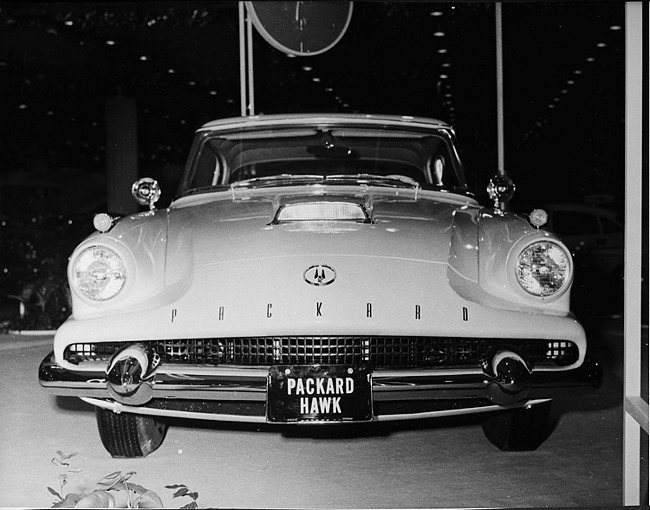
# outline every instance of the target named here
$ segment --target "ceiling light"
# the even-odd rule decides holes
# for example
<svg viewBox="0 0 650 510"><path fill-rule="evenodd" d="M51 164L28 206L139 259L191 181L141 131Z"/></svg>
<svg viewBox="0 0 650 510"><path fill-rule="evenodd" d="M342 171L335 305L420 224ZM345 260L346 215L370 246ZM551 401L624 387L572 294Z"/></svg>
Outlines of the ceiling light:
<svg viewBox="0 0 650 510"><path fill-rule="evenodd" d="M440 79L447 79L448 77L448 75L446 74L441 74L440 77Z"/></svg>
<svg viewBox="0 0 650 510"><path fill-rule="evenodd" d="M142 55L141 57L140 55L140 60L143 61L147 61L148 59L148 57L144 55Z"/></svg>
<svg viewBox="0 0 650 510"><path fill-rule="evenodd" d="M321 79L317 77L313 77L312 80L314 82L320 82L321 80Z"/></svg>
<svg viewBox="0 0 650 510"><path fill-rule="evenodd" d="M217 95L217 91L211 90L210 92L209 90L209 95L215 96Z"/></svg>
<svg viewBox="0 0 650 510"><path fill-rule="evenodd" d="M586 58L586 61L589 62L594 62L595 60L595 58L593 57L590 57Z"/></svg>
<svg viewBox="0 0 650 510"><path fill-rule="evenodd" d="M441 67L446 68L452 67L450 66L452 65L448 62L445 62L441 64Z"/></svg>
<svg viewBox="0 0 650 510"><path fill-rule="evenodd" d="M310 72L312 69L312 67L310 66L304 66L303 65L302 70L306 72Z"/></svg>
<svg viewBox="0 0 650 510"><path fill-rule="evenodd" d="M570 85L574 85L575 83L575 81L573 80L567 80L567 84Z"/></svg>
<svg viewBox="0 0 650 510"><path fill-rule="evenodd" d="M166 71L170 74L174 74L175 72L175 70L171 68Z"/></svg>
<svg viewBox="0 0 650 510"><path fill-rule="evenodd" d="M111 40L107 40L106 43L107 45L111 46L115 45L115 41Z"/></svg>
<svg viewBox="0 0 650 510"><path fill-rule="evenodd" d="M69 20L67 20L66 22L65 20L65 25L67 26L71 26L73 25L73 21Z"/></svg>
<svg viewBox="0 0 650 510"><path fill-rule="evenodd" d="M580 70L575 70L574 73L576 75L581 75L582 73L582 71Z"/></svg>
<svg viewBox="0 0 650 510"><path fill-rule="evenodd" d="M437 17L441 16L444 14L440 11L432 11L431 13L430 11L430 16Z"/></svg>
<svg viewBox="0 0 650 510"><path fill-rule="evenodd" d="M603 48L607 46L606 43L600 42L602 43L598 43L597 46L599 48Z"/></svg>
<svg viewBox="0 0 650 510"><path fill-rule="evenodd" d="M618 25L614 25L609 27L609 29L613 31L618 31L622 29L622 27Z"/></svg>
<svg viewBox="0 0 650 510"><path fill-rule="evenodd" d="M445 33L441 31L439 31L432 34L436 37L444 37L445 35Z"/></svg>
<svg viewBox="0 0 650 510"><path fill-rule="evenodd" d="M438 52L439 54L443 54L447 53L447 49L443 48L439 49Z"/></svg>

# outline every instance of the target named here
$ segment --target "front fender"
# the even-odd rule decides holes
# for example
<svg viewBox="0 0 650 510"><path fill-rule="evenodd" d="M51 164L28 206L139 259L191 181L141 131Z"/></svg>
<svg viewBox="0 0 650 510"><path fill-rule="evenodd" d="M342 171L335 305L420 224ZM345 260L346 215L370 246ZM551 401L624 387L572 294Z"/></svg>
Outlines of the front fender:
<svg viewBox="0 0 650 510"><path fill-rule="evenodd" d="M490 209L467 209L457 211L454 217L448 267L448 279L452 289L467 300L486 306L504 309L565 316L570 313L570 284L558 295L550 297L536 297L525 292L517 283L514 272L514 266L521 249L538 240L551 240L563 246L560 240L549 232L532 227L523 217L510 213L504 213ZM568 257L571 252L565 247ZM573 266L571 261L571 273L573 273Z"/></svg>

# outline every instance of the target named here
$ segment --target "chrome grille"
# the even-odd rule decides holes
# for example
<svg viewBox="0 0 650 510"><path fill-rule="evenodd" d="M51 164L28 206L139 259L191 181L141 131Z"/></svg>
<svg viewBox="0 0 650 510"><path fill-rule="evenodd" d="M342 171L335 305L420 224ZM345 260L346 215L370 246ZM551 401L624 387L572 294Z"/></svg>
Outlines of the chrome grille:
<svg viewBox="0 0 650 510"><path fill-rule="evenodd" d="M463 367L479 367L482 358L494 348L510 348L518 351L535 366L559 366L572 364L578 359L579 351L573 342L562 340L505 339L483 338L388 336L279 336L275 337L248 337L160 340L135 342L155 350L164 363L178 364L225 365L257 366L279 364L339 364L350 365L369 364L376 368ZM104 343L79 343L68 346L65 352L66 361L77 364L88 361L105 362L126 343L119 342Z"/></svg>

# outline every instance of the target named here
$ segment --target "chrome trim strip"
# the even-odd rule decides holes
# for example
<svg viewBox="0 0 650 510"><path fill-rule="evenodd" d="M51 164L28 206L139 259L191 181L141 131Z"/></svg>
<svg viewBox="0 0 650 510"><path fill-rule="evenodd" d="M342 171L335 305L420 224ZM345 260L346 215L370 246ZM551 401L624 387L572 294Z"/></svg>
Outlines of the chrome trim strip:
<svg viewBox="0 0 650 510"><path fill-rule="evenodd" d="M373 376L373 398L377 401L406 400L433 400L485 398L488 381L480 371L469 373L459 371L454 374L440 374L433 371L412 371L382 373L378 370ZM233 372L214 370L210 373L194 374L185 373L157 374L153 386L153 398L178 398L199 400L250 401L265 401L268 370L264 369L243 376L244 369ZM562 371L533 371L529 398L557 398L574 394L581 394L600 387L602 380L602 368L598 363L587 359L583 365L575 369ZM109 397L104 372L74 372L64 369L57 364L52 354L44 359L39 369L39 378L41 385L53 394L93 397Z"/></svg>

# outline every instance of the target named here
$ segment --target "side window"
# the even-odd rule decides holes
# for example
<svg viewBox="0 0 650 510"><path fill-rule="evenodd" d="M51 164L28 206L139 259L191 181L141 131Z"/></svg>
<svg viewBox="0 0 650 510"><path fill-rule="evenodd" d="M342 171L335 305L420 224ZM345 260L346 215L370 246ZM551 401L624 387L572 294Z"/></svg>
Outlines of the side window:
<svg viewBox="0 0 650 510"><path fill-rule="evenodd" d="M555 232L560 235L595 235L599 234L598 218L593 214L577 211L555 211L553 217L553 224Z"/></svg>
<svg viewBox="0 0 650 510"><path fill-rule="evenodd" d="M198 188L216 185L220 183L221 177L221 166L218 158L213 152L207 142L203 147L199 156L192 184L192 188Z"/></svg>

